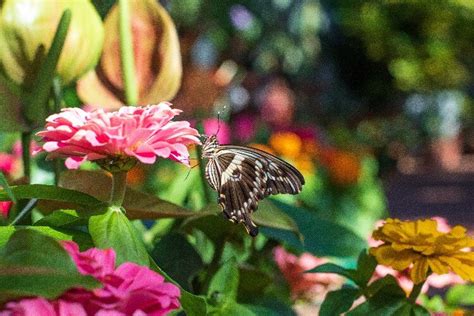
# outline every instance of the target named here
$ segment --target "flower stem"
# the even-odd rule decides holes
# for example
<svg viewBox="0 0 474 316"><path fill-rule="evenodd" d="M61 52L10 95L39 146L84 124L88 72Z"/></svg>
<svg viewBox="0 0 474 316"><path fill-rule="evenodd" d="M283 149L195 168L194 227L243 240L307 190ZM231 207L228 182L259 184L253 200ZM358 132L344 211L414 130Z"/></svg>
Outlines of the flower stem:
<svg viewBox="0 0 474 316"><path fill-rule="evenodd" d="M421 282L417 284L414 284L411 292L408 299L413 303L415 303L420 293L425 282Z"/></svg>
<svg viewBox="0 0 474 316"><path fill-rule="evenodd" d="M21 135L22 152L22 156L23 168L24 177L30 182L31 170L31 164L30 151L31 139L32 135L31 132L23 132Z"/></svg>
<svg viewBox="0 0 474 316"><path fill-rule="evenodd" d="M62 97L62 86L60 78L56 76L53 80L54 111L52 112L56 113L60 112L60 111L62 107L61 103ZM53 164L54 175L55 185L58 185L59 179L60 174L62 169L62 165L61 161L57 158L53 161L54 166Z"/></svg>
<svg viewBox="0 0 474 316"><path fill-rule="evenodd" d="M112 205L117 206L121 206L123 202L126 190L126 183L127 171L118 171L112 173L112 187L110 199L109 203Z"/></svg>
<svg viewBox="0 0 474 316"><path fill-rule="evenodd" d="M138 90L136 78L134 56L132 36L130 20L129 0L119 0L119 20L120 42L120 47L122 71L122 78L124 83L125 95L126 101L128 105L136 105L138 102Z"/></svg>

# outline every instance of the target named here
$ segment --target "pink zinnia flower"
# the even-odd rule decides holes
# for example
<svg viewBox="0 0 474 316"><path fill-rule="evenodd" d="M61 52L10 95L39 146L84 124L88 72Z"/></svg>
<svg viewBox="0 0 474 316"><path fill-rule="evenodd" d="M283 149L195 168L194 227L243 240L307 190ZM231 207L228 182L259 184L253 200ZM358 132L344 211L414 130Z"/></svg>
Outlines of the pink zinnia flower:
<svg viewBox="0 0 474 316"><path fill-rule="evenodd" d="M39 298L34 298L24 299L19 301L6 303L5 310L0 312L0 316L86 316L88 315L85 310L80 304L61 300L50 302L43 298L37 297Z"/></svg>
<svg viewBox="0 0 474 316"><path fill-rule="evenodd" d="M339 276L335 274L323 273L303 273L306 271L328 262L328 260L322 258L318 258L309 253L304 253L299 257L286 251L283 247L279 246L274 249L274 259L283 275L289 285L293 299L307 299L313 301L322 301L327 293L328 292L340 288L343 283L343 279Z"/></svg>
<svg viewBox="0 0 474 316"><path fill-rule="evenodd" d="M230 128L227 123L217 119L218 118L209 118L211 119L206 119L203 123L203 127L205 135L212 135L216 134L218 142L221 144L228 144L230 143L231 133Z"/></svg>
<svg viewBox="0 0 474 316"><path fill-rule="evenodd" d="M126 106L115 112L105 112L101 109L88 112L78 108L66 108L59 113L48 116L45 130L36 133L45 142L40 151L45 151L49 153L49 157L66 157L66 166L70 169L76 169L86 160L92 161L107 158L115 161L133 158L147 164L152 164L156 161L156 157L169 158L188 165L189 152L186 145L200 143L198 138L199 134L187 121L170 121L182 111L170 108L171 103L163 102L157 105L151 105L144 107Z"/></svg>
<svg viewBox="0 0 474 316"><path fill-rule="evenodd" d="M124 263L115 269L115 253L113 249L102 250L95 248L80 252L78 246L73 242L64 242L63 245L76 264L80 273L93 276L104 284L103 288L88 291L81 289L73 289L63 295L63 299L81 304L89 314L95 315L99 313L105 315L109 312L120 312L128 316L140 312L144 315L165 315L169 312L180 307L180 289L172 284L164 281L164 277L146 267L140 266L130 262Z"/></svg>
<svg viewBox="0 0 474 316"><path fill-rule="evenodd" d="M84 316L89 315L104 316L135 315L133 316L150 315L161 316L179 308L180 289L173 284L164 281L164 277L146 267L128 262L124 263L115 269L115 253L113 249L102 250L95 248L80 252L78 245L70 241L61 243L75 263L80 273L84 275L91 275L102 283L103 287L90 291L78 288L69 290L56 300L49 301L41 297L25 299L19 301L7 303L4 311L0 312L0 316Z"/></svg>

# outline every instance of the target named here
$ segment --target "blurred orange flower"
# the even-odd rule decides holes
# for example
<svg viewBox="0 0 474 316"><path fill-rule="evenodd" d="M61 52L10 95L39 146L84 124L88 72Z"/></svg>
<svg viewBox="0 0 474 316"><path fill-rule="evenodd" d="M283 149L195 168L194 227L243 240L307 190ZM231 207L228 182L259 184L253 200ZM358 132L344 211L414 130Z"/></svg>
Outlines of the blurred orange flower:
<svg viewBox="0 0 474 316"><path fill-rule="evenodd" d="M286 157L293 159L297 158L301 154L302 148L302 141L300 137L296 134L292 132L276 132L270 137L269 142L270 146L279 154Z"/></svg>
<svg viewBox="0 0 474 316"><path fill-rule="evenodd" d="M331 181L335 184L343 186L351 185L357 183L360 177L361 173L361 163L359 157L354 153L347 151L343 151L336 149L327 149L321 152L321 159L328 171Z"/></svg>
<svg viewBox="0 0 474 316"><path fill-rule="evenodd" d="M250 147L258 149L264 151L273 155L276 155L275 151L270 147L266 145L257 143L253 143L249 145Z"/></svg>

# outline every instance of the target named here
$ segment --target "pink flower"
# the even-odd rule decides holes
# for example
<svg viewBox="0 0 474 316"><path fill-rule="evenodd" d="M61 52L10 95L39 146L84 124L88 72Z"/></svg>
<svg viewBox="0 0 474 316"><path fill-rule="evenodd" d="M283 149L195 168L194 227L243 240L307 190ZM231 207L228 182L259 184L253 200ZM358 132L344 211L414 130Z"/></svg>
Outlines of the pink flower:
<svg viewBox="0 0 474 316"><path fill-rule="evenodd" d="M182 111L170 108L170 103L163 102L157 105L151 105L144 107L126 106L115 112L104 112L101 108L88 113L80 108L67 108L47 118L46 129L37 133L44 141L41 151L47 151L50 157L66 157L66 166L70 169L76 169L86 160L92 161L105 158L119 160L131 157L147 164L152 164L156 161L156 157L169 158L188 165L189 153L186 145L200 143L198 138L199 134L187 121L170 121Z"/></svg>
<svg viewBox="0 0 474 316"><path fill-rule="evenodd" d="M50 302L43 298L37 297L39 298L24 299L19 301L6 303L5 310L0 312L0 316L87 316L87 313L81 305L77 303L73 303L61 300L54 302Z"/></svg>
<svg viewBox="0 0 474 316"><path fill-rule="evenodd" d="M113 273L115 268L115 261L116 257L113 249L106 249L104 250L96 248L92 248L80 253L78 245L75 242L65 241L62 244L64 248L69 254L75 263L80 273L86 275L90 275L100 280L102 280L108 275Z"/></svg>
<svg viewBox="0 0 474 316"><path fill-rule="evenodd" d="M257 124L255 117L255 115L247 114L240 114L233 119L233 134L238 141L244 143L248 142L255 136Z"/></svg>
<svg viewBox="0 0 474 316"><path fill-rule="evenodd" d="M12 202L10 201L0 201L0 215L5 218L7 218L12 205Z"/></svg>
<svg viewBox="0 0 474 316"><path fill-rule="evenodd" d="M289 285L293 299L297 299L301 298L316 301L322 301L324 298L327 292L341 287L343 283L343 279L339 276L335 274L323 273L303 273L306 271L328 262L326 259L316 257L309 253L304 253L299 257L287 252L283 247L279 246L274 249L274 259L283 275Z"/></svg>
<svg viewBox="0 0 474 316"><path fill-rule="evenodd" d="M95 248L80 252L78 246L73 242L68 241L61 243L76 264L81 274L93 276L102 283L103 287L91 291L78 288L69 290L58 299L54 301L48 301L42 298L25 299L15 302L8 302L4 311L0 312L0 316L84 316L88 315L105 316L123 316L127 315L140 316L150 315L161 316L179 308L180 289L176 286L164 281L164 277L146 267L128 262L124 263L115 269L115 253L113 249L102 250Z"/></svg>
<svg viewBox="0 0 474 316"><path fill-rule="evenodd" d="M17 160L16 156L10 154L4 153L0 153L0 171L4 173L5 174L10 174L14 172Z"/></svg>
<svg viewBox="0 0 474 316"><path fill-rule="evenodd" d="M230 128L227 123L226 123L221 120L220 121L216 118L209 118L211 119L206 119L203 123L204 133L207 135L212 135L217 134L217 138L219 143L222 144L228 144L230 143L231 133Z"/></svg>
<svg viewBox="0 0 474 316"><path fill-rule="evenodd" d="M80 252L78 246L72 242L63 242L64 246L76 264L80 273L94 276L104 284L103 288L88 291L81 289L72 289L63 295L63 299L81 304L89 314L98 315L122 315L117 312L129 315L164 315L180 307L180 289L172 284L164 281L164 277L149 269L129 262L124 263L114 270L115 262L115 252L111 249L102 250L95 248Z"/></svg>

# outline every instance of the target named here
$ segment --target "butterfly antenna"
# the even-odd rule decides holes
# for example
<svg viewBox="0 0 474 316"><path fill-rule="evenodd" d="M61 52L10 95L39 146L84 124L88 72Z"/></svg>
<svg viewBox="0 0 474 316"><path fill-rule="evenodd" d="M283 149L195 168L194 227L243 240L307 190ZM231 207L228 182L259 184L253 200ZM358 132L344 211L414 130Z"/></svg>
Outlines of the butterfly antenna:
<svg viewBox="0 0 474 316"><path fill-rule="evenodd" d="M187 180L189 176L192 169L198 166L198 164L195 164L195 165L188 169L187 175L186 176L184 180L185 182Z"/></svg>
<svg viewBox="0 0 474 316"><path fill-rule="evenodd" d="M217 136L220 130L220 111L217 112L217 117L218 123L217 130L215 134Z"/></svg>

